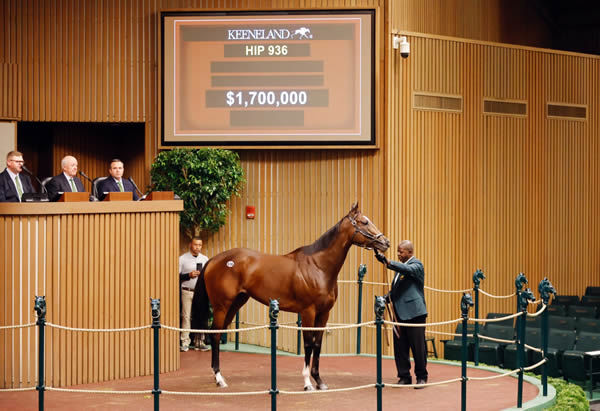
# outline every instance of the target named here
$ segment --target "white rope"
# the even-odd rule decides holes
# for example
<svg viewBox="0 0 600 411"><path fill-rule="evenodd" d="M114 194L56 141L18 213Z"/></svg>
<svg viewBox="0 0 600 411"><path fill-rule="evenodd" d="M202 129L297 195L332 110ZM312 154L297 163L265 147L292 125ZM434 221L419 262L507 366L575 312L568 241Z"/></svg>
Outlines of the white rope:
<svg viewBox="0 0 600 411"><path fill-rule="evenodd" d="M514 369L516 370L509 371L505 373L502 374L485 377L468 377L468 380L490 380L498 378L501 378L519 372L519 369Z"/></svg>
<svg viewBox="0 0 600 411"><path fill-rule="evenodd" d="M548 305L543 304L541 309L539 310L535 313L531 314L532 313L527 313L527 316L532 317L536 317L540 315L540 314L546 310L547 306Z"/></svg>
<svg viewBox="0 0 600 411"><path fill-rule="evenodd" d="M509 340L499 339L483 335L479 335L478 337L485 340L488 340L501 343L515 344L516 342L516 340Z"/></svg>
<svg viewBox="0 0 600 411"><path fill-rule="evenodd" d="M535 364L528 367L523 368L524 371L529 371L534 369L538 367L544 363L547 362L547 358L543 358L542 360Z"/></svg>
<svg viewBox="0 0 600 411"><path fill-rule="evenodd" d="M335 389L322 390L302 391L288 391L280 390L279 393L281 394L296 395L307 394L311 395L323 393L344 392L352 391L367 388L371 388L376 386L376 384L368 384L366 385Z"/></svg>
<svg viewBox="0 0 600 411"><path fill-rule="evenodd" d="M258 326L240 329L227 329L219 330L207 329L209 330L201 329L186 329L169 326L165 325L161 325L162 328L169 330L183 332L202 333L207 334L228 333L243 332L269 328L269 325Z"/></svg>
<svg viewBox="0 0 600 411"><path fill-rule="evenodd" d="M462 381L462 378L456 378L454 379L437 382L421 384L385 384L386 387L399 388L411 388L432 386L446 384L455 382Z"/></svg>
<svg viewBox="0 0 600 411"><path fill-rule="evenodd" d="M460 322L463 320L460 318L457 319L442 322L430 323L407 323L393 322L385 320L382 322L385 324L396 326L413 327L421 327L434 326L450 324Z"/></svg>
<svg viewBox="0 0 600 411"><path fill-rule="evenodd" d="M152 390L128 391L106 390L92 390L76 389L72 389L49 387L45 387L45 390L50 391L62 392L77 393L103 394L152 394Z"/></svg>
<svg viewBox="0 0 600 411"><path fill-rule="evenodd" d="M307 331L320 331L335 330L355 328L368 325L375 324L375 321L366 322L357 324L352 324L340 326L326 327L301 327L286 325L281 325L280 328Z"/></svg>
<svg viewBox="0 0 600 411"><path fill-rule="evenodd" d="M161 394L177 395L188 396L231 396L254 395L261 395L268 394L271 392L268 390L262 391L240 392L183 392L173 391L161 390Z"/></svg>
<svg viewBox="0 0 600 411"><path fill-rule="evenodd" d="M480 287L479 291L483 294L490 297L495 298L508 298L513 297L517 294L515 293L513 293L508 295L502 296L498 296L490 294L486 292L482 289Z"/></svg>
<svg viewBox="0 0 600 411"><path fill-rule="evenodd" d="M543 350L540 348L534 347L527 344L524 344L525 347L531 350L536 352L543 353Z"/></svg>
<svg viewBox="0 0 600 411"><path fill-rule="evenodd" d="M51 327L57 328L59 329L71 331L94 332L113 332L134 331L141 330L150 328L153 326L149 325L136 327L127 328L105 329L95 329L81 328L69 327L55 324L48 322L46 324Z"/></svg>
<svg viewBox="0 0 600 411"><path fill-rule="evenodd" d="M4 389L0 389L0 392L16 392L27 391L36 390L36 387L27 387L25 388L16 388Z"/></svg>
<svg viewBox="0 0 600 411"><path fill-rule="evenodd" d="M541 300L529 301L527 302L530 304L539 304L543 302L543 300L539 299Z"/></svg>
<svg viewBox="0 0 600 411"><path fill-rule="evenodd" d="M388 286L389 286L389 283L373 282L366 281L362 281L363 284L375 285ZM338 280L337 283L345 283L358 284L358 281L356 280Z"/></svg>
<svg viewBox="0 0 600 411"><path fill-rule="evenodd" d="M425 330L425 333L436 334L446 335L451 336L456 336L461 337L462 335L463 334L452 333L436 331ZM473 338L473 334L467 334L467 337L471 338L472 336Z"/></svg>
<svg viewBox="0 0 600 411"><path fill-rule="evenodd" d="M500 317L496 318L488 319L468 318L469 321L477 322L481 323L492 322L498 322L517 317L522 315L523 313L524 312L519 312L504 317Z"/></svg>
<svg viewBox="0 0 600 411"><path fill-rule="evenodd" d="M16 325L4 326L0 326L0 330L4 329L8 329L25 328L30 327L36 325L36 323L28 323L26 324Z"/></svg>
<svg viewBox="0 0 600 411"><path fill-rule="evenodd" d="M424 286L424 288L430 290L439 292L452 293L461 293L471 291L473 290L471 288L462 290L446 290L431 288L433 287Z"/></svg>

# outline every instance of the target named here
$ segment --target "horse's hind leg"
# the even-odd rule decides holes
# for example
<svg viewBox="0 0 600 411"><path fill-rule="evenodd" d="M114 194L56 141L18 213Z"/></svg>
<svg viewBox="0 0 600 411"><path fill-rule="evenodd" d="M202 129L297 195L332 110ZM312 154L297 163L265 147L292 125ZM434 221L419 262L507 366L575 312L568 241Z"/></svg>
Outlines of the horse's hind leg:
<svg viewBox="0 0 600 411"><path fill-rule="evenodd" d="M314 388L310 379L310 368L311 356L313 351L314 343L314 331L303 331L303 336L305 356L304 365L302 373L304 380L304 391L313 391Z"/></svg>
<svg viewBox="0 0 600 411"><path fill-rule="evenodd" d="M328 387L322 380L319 373L319 364L321 348L324 331L315 331L314 336L314 343L312 365L311 371L311 375L315 381L317 389L322 390L327 390ZM316 319L315 324L316 327L322 327L326 326L329 314L328 312L321 315Z"/></svg>
<svg viewBox="0 0 600 411"><path fill-rule="evenodd" d="M211 365L214 373L217 386L223 388L227 387L227 384L220 372L220 339L221 333L215 333L211 335L211 339L212 363ZM212 329L223 329L223 322L225 317L225 313L221 310L213 309L213 320Z"/></svg>

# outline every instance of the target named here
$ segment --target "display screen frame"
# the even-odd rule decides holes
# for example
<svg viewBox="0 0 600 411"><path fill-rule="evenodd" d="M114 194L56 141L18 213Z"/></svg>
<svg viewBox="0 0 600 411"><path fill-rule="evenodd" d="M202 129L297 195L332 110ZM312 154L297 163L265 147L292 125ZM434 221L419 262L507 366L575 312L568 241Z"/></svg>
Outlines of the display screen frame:
<svg viewBox="0 0 600 411"><path fill-rule="evenodd" d="M160 53L159 76L160 83L159 148L168 148L184 146L199 147L213 146L239 148L267 147L280 148L293 147L319 148L329 146L339 148L376 148L376 29L376 9L339 9L264 11L160 11ZM315 131L305 132L303 128L294 129L289 133L262 133L258 130L248 134L232 133L232 135L215 133L194 134L176 133L178 115L174 97L177 87L175 81L176 66L175 45L165 47L166 42L175 44L175 34L165 33L166 27L173 31L174 21L181 17L185 19L224 19L232 18L246 20L271 19L275 21L301 16L313 18L317 21L330 18L343 20L343 16L355 16L369 22L369 26L358 34L360 48L364 43L368 43L368 50L361 52L360 59L361 71L369 71L356 77L354 86L367 91L354 104L353 110L359 113L360 125L355 133L339 133L332 138L333 133ZM286 114L291 112L304 114L304 110L286 110ZM164 64L168 64L167 71ZM216 90L209 90L214 94ZM263 113L269 112L266 108ZM220 110L229 109L225 107Z"/></svg>

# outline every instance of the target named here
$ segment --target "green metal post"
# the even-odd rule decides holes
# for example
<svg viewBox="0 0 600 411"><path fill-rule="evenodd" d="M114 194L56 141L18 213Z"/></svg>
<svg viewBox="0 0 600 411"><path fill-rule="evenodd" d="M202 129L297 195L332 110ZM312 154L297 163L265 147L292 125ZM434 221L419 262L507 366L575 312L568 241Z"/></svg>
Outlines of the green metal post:
<svg viewBox="0 0 600 411"><path fill-rule="evenodd" d="M240 332L236 331L235 336L235 350L238 351L239 349L239 333ZM236 314L235 320L235 324L236 330L239 330L240 321L239 320L239 310Z"/></svg>
<svg viewBox="0 0 600 411"><path fill-rule="evenodd" d="M300 355L301 353L301 330L298 330L297 333L297 355ZM297 323L296 321L297 327L302 327L302 321L301 316L299 313L297 317Z"/></svg>
<svg viewBox="0 0 600 411"><path fill-rule="evenodd" d="M461 299L462 334L461 359L461 410L466 411L467 385L467 362L468 358L467 343L467 325L469 308L473 306L473 301L471 295L468 293L464 293Z"/></svg>
<svg viewBox="0 0 600 411"><path fill-rule="evenodd" d="M151 299L151 309L152 321L154 348L153 352L154 356L154 387L152 391L154 398L154 410L157 411L159 410L159 398L161 391L159 388L159 374L160 370L159 361L159 331L161 327L160 322L160 299Z"/></svg>
<svg viewBox="0 0 600 411"><path fill-rule="evenodd" d="M549 304L550 294L556 294L555 289L547 278L544 278L539 284L538 288L543 304L547 306ZM548 325L548 310L546 309L542 314L542 348L544 357L547 361L548 343L548 334L549 330ZM548 396L547 387L548 383L547 379L548 375L548 364L546 360L542 367L542 378L541 380L543 388L543 396Z"/></svg>
<svg viewBox="0 0 600 411"><path fill-rule="evenodd" d="M44 410L45 374L44 368L45 338L46 305L45 296L36 296L34 302L34 309L37 313L37 321L39 337L38 350L38 385L35 387L38 392L38 406L39 410Z"/></svg>
<svg viewBox="0 0 600 411"><path fill-rule="evenodd" d="M477 269L473 275L473 287L475 298L475 318L478 319L479 317L479 293L480 281L486 277L481 270ZM479 323L475 321L473 337L474 343L474 360L475 366L479 366L479 336L478 338L479 330Z"/></svg>
<svg viewBox="0 0 600 411"><path fill-rule="evenodd" d="M517 324L517 361L519 366L518 381L518 390L517 407L522 409L523 376L525 359L524 354L526 322L527 309L529 300L534 302L535 298L531 290L528 288L519 293L519 311L523 314L518 317Z"/></svg>
<svg viewBox="0 0 600 411"><path fill-rule="evenodd" d="M277 375L276 377L277 369L276 365L277 351L277 330L278 328L277 321L279 310L279 305L278 300L270 300L269 310L271 337L271 388L270 392L271 398L271 410L275 411L277 408L277 395L279 392L277 388Z"/></svg>
<svg viewBox="0 0 600 411"><path fill-rule="evenodd" d="M362 294L363 280L366 273L366 264L360 264L358 272L358 305L357 320L357 324L360 324L362 321ZM357 327L357 356L361 351L361 327Z"/></svg>
<svg viewBox="0 0 600 411"><path fill-rule="evenodd" d="M376 336L376 378L377 400L377 410L382 411L382 390L384 386L382 382L382 330L383 318L385 310L385 298L381 296L375 296Z"/></svg>

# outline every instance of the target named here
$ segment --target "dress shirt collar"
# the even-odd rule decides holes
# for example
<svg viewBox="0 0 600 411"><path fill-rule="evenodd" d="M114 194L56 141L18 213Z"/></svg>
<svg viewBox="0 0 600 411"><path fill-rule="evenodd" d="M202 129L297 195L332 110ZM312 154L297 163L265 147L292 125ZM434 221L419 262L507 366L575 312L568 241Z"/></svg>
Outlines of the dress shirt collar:
<svg viewBox="0 0 600 411"><path fill-rule="evenodd" d="M10 169L6 168L6 169L10 176L13 182L14 182L16 177L18 174L13 173Z"/></svg>
<svg viewBox="0 0 600 411"><path fill-rule="evenodd" d="M69 183L72 178L73 180L73 182L75 177L72 177L67 174L64 171L63 174Z"/></svg>

